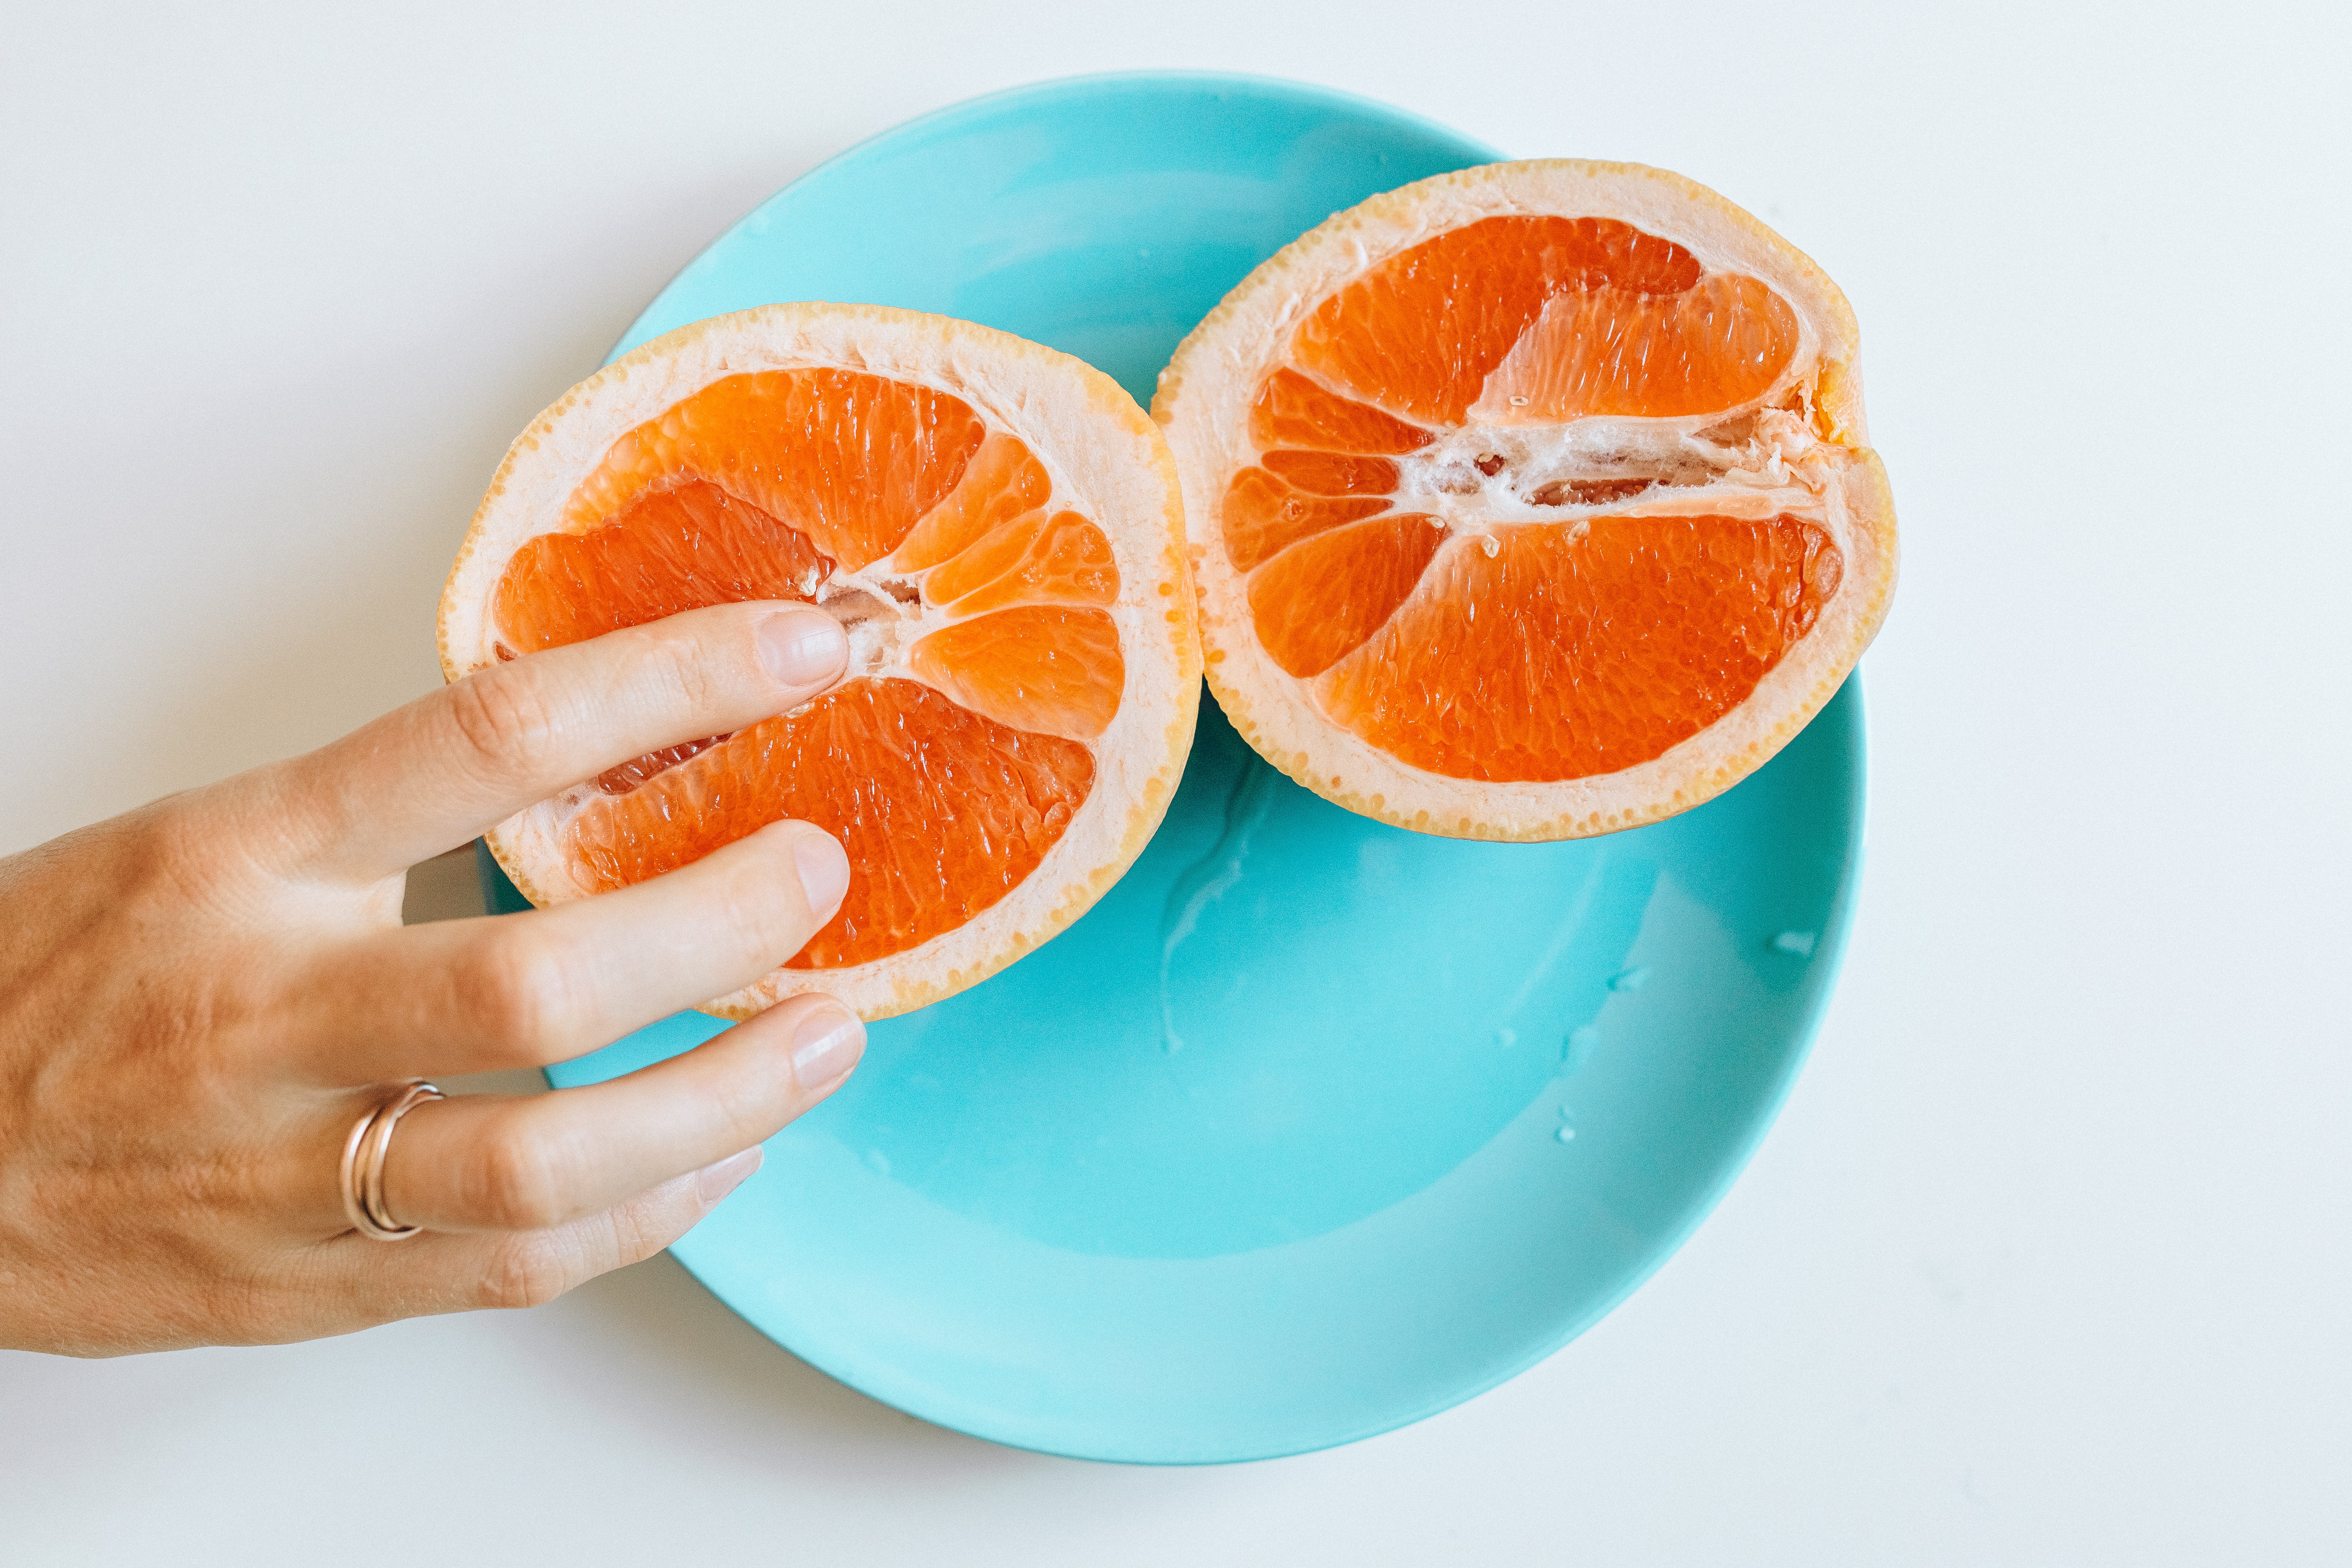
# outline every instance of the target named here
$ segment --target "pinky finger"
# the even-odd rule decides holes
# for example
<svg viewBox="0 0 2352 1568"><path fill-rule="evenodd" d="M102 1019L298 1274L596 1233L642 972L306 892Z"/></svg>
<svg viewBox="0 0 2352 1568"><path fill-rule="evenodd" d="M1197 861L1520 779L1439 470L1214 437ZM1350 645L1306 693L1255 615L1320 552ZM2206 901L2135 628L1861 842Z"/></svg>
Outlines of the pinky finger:
<svg viewBox="0 0 2352 1568"><path fill-rule="evenodd" d="M350 1233L328 1245L347 1249L362 1293L373 1299L361 1309L374 1321L486 1309L514 1309L543 1305L593 1278L654 1256L687 1233L761 1166L762 1151L757 1145L702 1169L657 1184L614 1207L552 1228L503 1235L429 1233L391 1247Z"/></svg>

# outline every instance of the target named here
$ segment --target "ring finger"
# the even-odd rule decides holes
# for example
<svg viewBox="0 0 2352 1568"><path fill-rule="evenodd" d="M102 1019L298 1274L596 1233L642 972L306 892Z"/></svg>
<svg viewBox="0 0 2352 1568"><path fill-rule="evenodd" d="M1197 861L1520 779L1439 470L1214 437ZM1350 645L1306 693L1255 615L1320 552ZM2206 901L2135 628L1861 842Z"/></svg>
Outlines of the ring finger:
<svg viewBox="0 0 2352 1568"><path fill-rule="evenodd" d="M659 1184L711 1164L763 1141L833 1092L863 1054L864 1026L830 997L808 996L787 1002L677 1058L605 1083L527 1098L467 1096L419 1105L401 1120L384 1156L383 1205L396 1222L435 1231L520 1231L548 1229L604 1210Z"/></svg>

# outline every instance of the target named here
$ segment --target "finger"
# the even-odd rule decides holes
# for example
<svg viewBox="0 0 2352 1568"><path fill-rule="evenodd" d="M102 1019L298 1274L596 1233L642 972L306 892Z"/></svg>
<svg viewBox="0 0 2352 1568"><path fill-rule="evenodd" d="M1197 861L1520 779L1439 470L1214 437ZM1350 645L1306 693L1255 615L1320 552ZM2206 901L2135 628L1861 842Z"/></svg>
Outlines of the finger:
<svg viewBox="0 0 2352 1568"><path fill-rule="evenodd" d="M622 763L663 748L740 729L815 697L838 680L846 662L846 638L832 615L807 604L757 602L708 607L504 663L463 679L277 771L268 807L297 826L293 836L313 866L372 882L464 842L526 807Z"/></svg>
<svg viewBox="0 0 2352 1568"><path fill-rule="evenodd" d="M690 1173L670 1179L605 1211L550 1229L502 1235L429 1234L388 1247L348 1232L320 1248L323 1274L363 1303L362 1314L376 1321L441 1312L541 1306L599 1274L649 1258L677 1240L759 1169L761 1152L756 1146Z"/></svg>
<svg viewBox="0 0 2352 1568"><path fill-rule="evenodd" d="M320 955L319 980L308 988L310 1046L314 1072L336 1085L544 1065L574 1058L668 1015L747 985L793 956L835 915L852 872L841 844L813 824L788 821L770 825L683 868L615 892L544 910L374 932Z"/></svg>
<svg viewBox="0 0 2352 1568"><path fill-rule="evenodd" d="M865 1030L854 1016L831 998L813 995L790 1000L680 1056L606 1083L524 1098L469 1096L420 1105L399 1122L383 1167L384 1206L398 1222L437 1232L544 1230L607 1209L629 1195L761 1142L830 1094L855 1067L864 1049Z"/></svg>

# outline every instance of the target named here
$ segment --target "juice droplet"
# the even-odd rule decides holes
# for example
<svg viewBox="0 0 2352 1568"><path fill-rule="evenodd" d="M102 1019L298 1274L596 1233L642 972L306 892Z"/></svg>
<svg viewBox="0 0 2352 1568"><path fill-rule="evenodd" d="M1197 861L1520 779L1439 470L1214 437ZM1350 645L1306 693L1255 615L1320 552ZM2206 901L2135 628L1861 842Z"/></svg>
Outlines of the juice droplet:
<svg viewBox="0 0 2352 1568"><path fill-rule="evenodd" d="M1561 1058L1563 1069L1575 1068L1587 1059L1599 1042L1599 1031L1591 1026L1580 1026L1570 1033L1562 1047Z"/></svg>
<svg viewBox="0 0 2352 1568"><path fill-rule="evenodd" d="M1816 933L1805 931L1783 931L1772 939L1771 945L1779 951L1802 956L1811 956L1816 942Z"/></svg>
<svg viewBox="0 0 2352 1568"><path fill-rule="evenodd" d="M1611 979L1609 985L1612 992L1628 992L1638 991L1648 982L1651 971L1645 966L1633 966L1621 972Z"/></svg>
<svg viewBox="0 0 2352 1568"><path fill-rule="evenodd" d="M1573 1142L1577 1135L1575 1129L1571 1127L1564 1125L1559 1129L1555 1134L1557 1141L1562 1143Z"/></svg>

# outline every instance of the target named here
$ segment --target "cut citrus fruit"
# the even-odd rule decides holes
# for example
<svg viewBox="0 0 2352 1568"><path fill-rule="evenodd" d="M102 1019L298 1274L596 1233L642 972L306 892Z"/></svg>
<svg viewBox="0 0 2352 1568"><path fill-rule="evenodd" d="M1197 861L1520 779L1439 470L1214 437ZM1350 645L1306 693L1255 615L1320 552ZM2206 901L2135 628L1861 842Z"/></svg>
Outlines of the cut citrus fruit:
<svg viewBox="0 0 2352 1568"><path fill-rule="evenodd" d="M825 990L871 1018L899 1013L971 985L1062 930L1117 879L1159 824L1180 776L1197 714L1199 653L1173 463L1157 428L1116 383L1069 356L970 323L882 308L795 304L711 319L646 343L574 389L517 439L482 504L444 592L439 638L447 678L700 605L751 599L807 599L835 612L850 634L850 672L839 687L799 710L625 763L516 816L488 835L498 859L534 903L561 902L652 878L787 816L819 823L845 843L854 876L839 915L786 965L711 1009L740 1017L803 990Z"/></svg>
<svg viewBox="0 0 2352 1568"><path fill-rule="evenodd" d="M1402 826L1454 837L1527 840L1591 836L1661 818L1708 800L1769 758L1832 697L1881 624L1895 579L1895 523L1882 466L1866 444L1851 308L1819 268L1749 215L1681 176L1637 166L1548 160L1480 167L1402 187L1337 216L1262 264L1187 338L1162 375L1152 412L1168 432L1183 485L1211 688L1244 737L1289 775L1343 806Z"/></svg>

